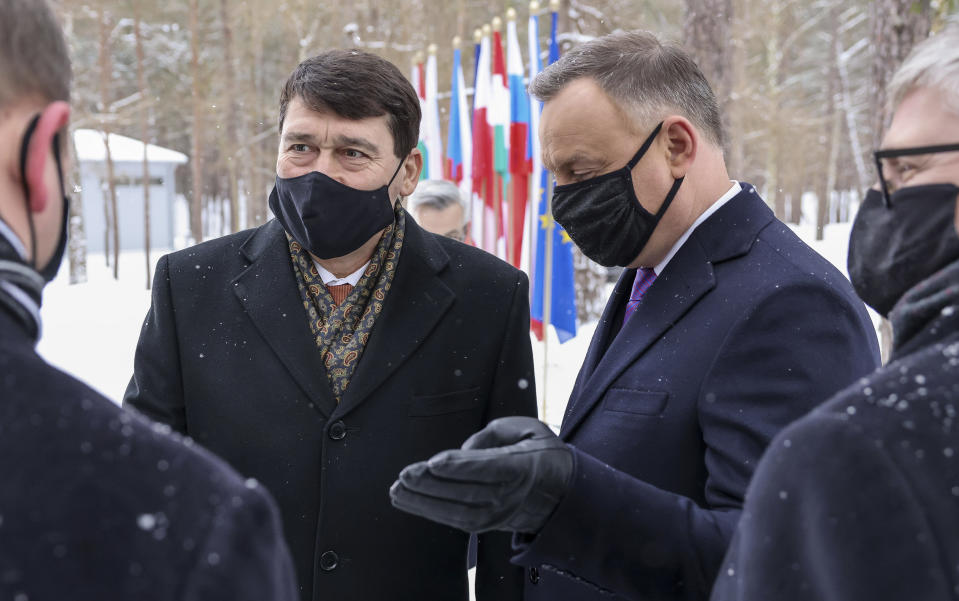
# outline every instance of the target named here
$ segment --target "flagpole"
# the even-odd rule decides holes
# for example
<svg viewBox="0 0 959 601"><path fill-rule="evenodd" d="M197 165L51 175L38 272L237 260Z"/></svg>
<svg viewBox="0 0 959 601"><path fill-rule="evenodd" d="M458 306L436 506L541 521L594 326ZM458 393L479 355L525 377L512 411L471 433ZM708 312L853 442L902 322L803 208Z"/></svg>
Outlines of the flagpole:
<svg viewBox="0 0 959 601"><path fill-rule="evenodd" d="M544 275L543 336L544 347L543 382L543 393L542 409L543 421L546 421L548 370L549 326L551 322L551 307L553 263L554 230L555 226L552 214L551 203L554 183L552 177L547 177L547 183L546 209L547 223Z"/></svg>
<svg viewBox="0 0 959 601"><path fill-rule="evenodd" d="M506 185L508 218L507 221L508 232L507 237L507 256L510 263L515 266L519 266L519 258L515 256L515 223L516 219L515 212L515 183L510 172L512 168L512 154L514 150L512 147L512 131L514 117L511 113L509 128L506 134L509 138L511 143L507 158L508 165L506 170L511 176L508 185ZM515 23L517 16L516 10L511 6L506 13L507 22L513 24L513 29L508 31L515 32ZM511 32L507 37L507 53L510 51L510 44L512 43ZM509 53L507 56L507 76L509 79L509 57Z"/></svg>
<svg viewBox="0 0 959 601"><path fill-rule="evenodd" d="M503 227L503 203L505 199L505 190L506 186L505 179L496 169L496 153L497 149L495 132L496 124L491 122L493 130L493 150L492 154L493 168L493 180L492 184L494 189L493 195L494 211L494 248L493 253L499 256L503 256L508 263L509 259L509 248L507 247L504 255L499 255L499 245L500 237ZM493 34L491 38L491 76L494 82L497 76L495 72L497 68L497 50L502 53L502 41L497 42L496 33L501 33L502 21L499 16L495 16L491 23L491 30ZM491 88L491 106L496 106L497 114L500 109L496 103L495 84ZM509 134L504 132L504 136Z"/></svg>
<svg viewBox="0 0 959 601"><path fill-rule="evenodd" d="M541 177L540 172L534 168L530 176L527 212L529 216L528 230L528 270L531 280L539 276L535 274L536 234L537 221L536 217L538 210ZM539 47L538 36L538 16L540 9L539 0L531 0L529 7L531 19L535 16L537 25L535 50L538 54ZM530 128L532 129L534 124L538 123L538 119L534 118L534 112L539 113L538 102L530 96ZM533 73L533 66L536 65L537 73L539 70L539 55L530 56L530 84L532 83ZM531 134L534 139L538 136L538 131L532 131ZM534 155L533 160L535 165L539 158ZM532 152L536 152L534 143ZM531 55L534 50L530 48Z"/></svg>

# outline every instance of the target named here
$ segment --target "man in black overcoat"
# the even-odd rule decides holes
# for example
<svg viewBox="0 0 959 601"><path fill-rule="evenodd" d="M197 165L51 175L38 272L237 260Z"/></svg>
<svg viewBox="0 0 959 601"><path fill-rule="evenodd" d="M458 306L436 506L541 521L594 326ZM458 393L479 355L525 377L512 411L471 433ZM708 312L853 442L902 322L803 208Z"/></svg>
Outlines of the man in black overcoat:
<svg viewBox="0 0 959 601"><path fill-rule="evenodd" d="M276 219L258 227L162 257L157 268L151 308L144 322L125 403L179 432L190 435L248 477L259 479L278 501L304 601L330 599L447 601L467 599L467 533L400 512L391 506L387 491L400 468L461 442L498 416L535 415L527 276L486 252L423 231L396 201L415 189L424 158L416 148L420 118L419 100L409 81L389 62L363 51L328 51L302 62L281 91L276 181L268 203ZM518 599L522 592L522 570L509 564L509 537L503 532L478 537L477 595L480 601Z"/></svg>

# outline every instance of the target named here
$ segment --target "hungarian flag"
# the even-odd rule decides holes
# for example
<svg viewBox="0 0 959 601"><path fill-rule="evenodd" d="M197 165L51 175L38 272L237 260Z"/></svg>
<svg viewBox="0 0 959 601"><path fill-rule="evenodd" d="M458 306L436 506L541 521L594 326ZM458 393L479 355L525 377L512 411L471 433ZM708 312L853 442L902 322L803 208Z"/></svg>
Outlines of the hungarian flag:
<svg viewBox="0 0 959 601"><path fill-rule="evenodd" d="M510 174L509 168L510 97L501 34L495 27L493 33L491 94L488 112L490 126L493 128L493 161L495 176L494 214L496 223L495 246L495 254L502 259L507 260L506 233L508 214L504 207L507 197L506 192Z"/></svg>

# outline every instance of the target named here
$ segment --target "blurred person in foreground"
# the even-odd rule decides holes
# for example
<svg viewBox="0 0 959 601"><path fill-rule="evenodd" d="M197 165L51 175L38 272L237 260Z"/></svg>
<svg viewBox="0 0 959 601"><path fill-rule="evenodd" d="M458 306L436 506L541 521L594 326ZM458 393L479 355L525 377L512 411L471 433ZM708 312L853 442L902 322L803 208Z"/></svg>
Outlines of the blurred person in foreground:
<svg viewBox="0 0 959 601"><path fill-rule="evenodd" d="M445 180L426 180L418 183L415 190L408 200L409 211L417 222L424 230L462 242L468 242L468 227L470 222L469 204L461 189L453 182Z"/></svg>
<svg viewBox="0 0 959 601"><path fill-rule="evenodd" d="M416 148L420 117L419 99L409 80L392 64L368 51L334 49L302 61L283 85L278 110L279 139L275 186L268 203L276 218L261 226L167 255L158 262L151 306L142 330L125 402L213 450L245 475L257 478L277 499L296 568L302 601L332 599L445 601L468 600L467 534L396 510L390 503L388 489L402 467L458 444L495 417L535 414L527 277L520 271L484 251L423 231L397 201L415 191L424 158ZM507 601L521 598L523 571L509 563L510 536L493 532L478 537L476 591L478 601Z"/></svg>
<svg viewBox="0 0 959 601"><path fill-rule="evenodd" d="M879 183L864 199L851 230L848 263L851 279L862 299L892 322L894 337L890 363L842 392L776 437L760 464L747 495L743 517L715 586L713 601L780 600L959 600L959 289L959 218L956 210L959 199L959 27L955 24L915 47L890 82L889 97L895 114L876 155Z"/></svg>
<svg viewBox="0 0 959 601"><path fill-rule="evenodd" d="M244 481L223 462L184 439L122 409L82 383L47 364L34 350L41 331L39 310L43 288L57 273L66 247L68 204L64 180L71 69L63 34L46 0L0 0L0 598L22 601L66 600L295 600L295 581L277 510L267 493L252 480ZM86 344L77 344L77 352L90 352Z"/></svg>
<svg viewBox="0 0 959 601"><path fill-rule="evenodd" d="M724 134L716 98L695 62L678 46L662 43L651 33L638 31L609 35L580 45L537 75L529 88L544 104L540 128L544 163L557 178L552 203L554 216L585 254L604 266L627 266L609 300L575 384L558 437L542 422L515 418L495 421L457 449L405 469L392 489L394 503L403 509L470 530L498 529L514 532L515 563L529 567L526 600L706 599L737 522L748 481L766 445L778 431L857 378L872 371L878 363L877 338L864 307L845 278L776 218L752 185L730 180L723 157Z"/></svg>

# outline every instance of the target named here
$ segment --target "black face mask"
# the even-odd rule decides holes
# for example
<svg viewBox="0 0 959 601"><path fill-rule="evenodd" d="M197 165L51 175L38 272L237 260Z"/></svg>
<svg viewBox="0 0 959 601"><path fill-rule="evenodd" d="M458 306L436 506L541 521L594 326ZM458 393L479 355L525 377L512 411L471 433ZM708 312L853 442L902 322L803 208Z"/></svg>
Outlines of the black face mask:
<svg viewBox="0 0 959 601"><path fill-rule="evenodd" d="M21 143L20 161L21 179L27 206L27 212L31 241L31 255L34 269L42 276L45 282L49 282L56 276L66 251L68 234L69 212L69 199L66 195L60 150L60 138L58 132L53 139L53 150L60 187L63 213L60 235L54 253L46 264L41 268L38 263L36 231L32 212L29 205L30 193L26 173L27 154L31 138L40 119L40 114L32 119L27 128Z"/></svg>
<svg viewBox="0 0 959 601"><path fill-rule="evenodd" d="M388 189L403 164L402 160L386 186L373 190L358 190L336 181L324 174L316 171L294 178L282 178L277 175L275 186L269 198L269 206L274 215L291 237L317 258L328 259L345 256L358 249L376 233L394 222L394 210L390 201Z"/></svg>
<svg viewBox="0 0 959 601"><path fill-rule="evenodd" d="M936 272L959 258L959 239L955 227L955 210L959 187L952 184L934 184L905 187L890 195L890 207L885 206L881 191L869 190L859 209L850 234L848 268L851 282L861 299L883 316L887 316L893 307L907 291Z"/></svg>
<svg viewBox="0 0 959 601"><path fill-rule="evenodd" d="M625 167L616 171L579 182L555 187L552 199L552 211L556 222L560 224L586 256L603 266L628 266L640 254L677 193L684 178L676 179L657 214L653 215L639 203L634 190L631 171L645 154L661 130L663 124L660 123Z"/></svg>

